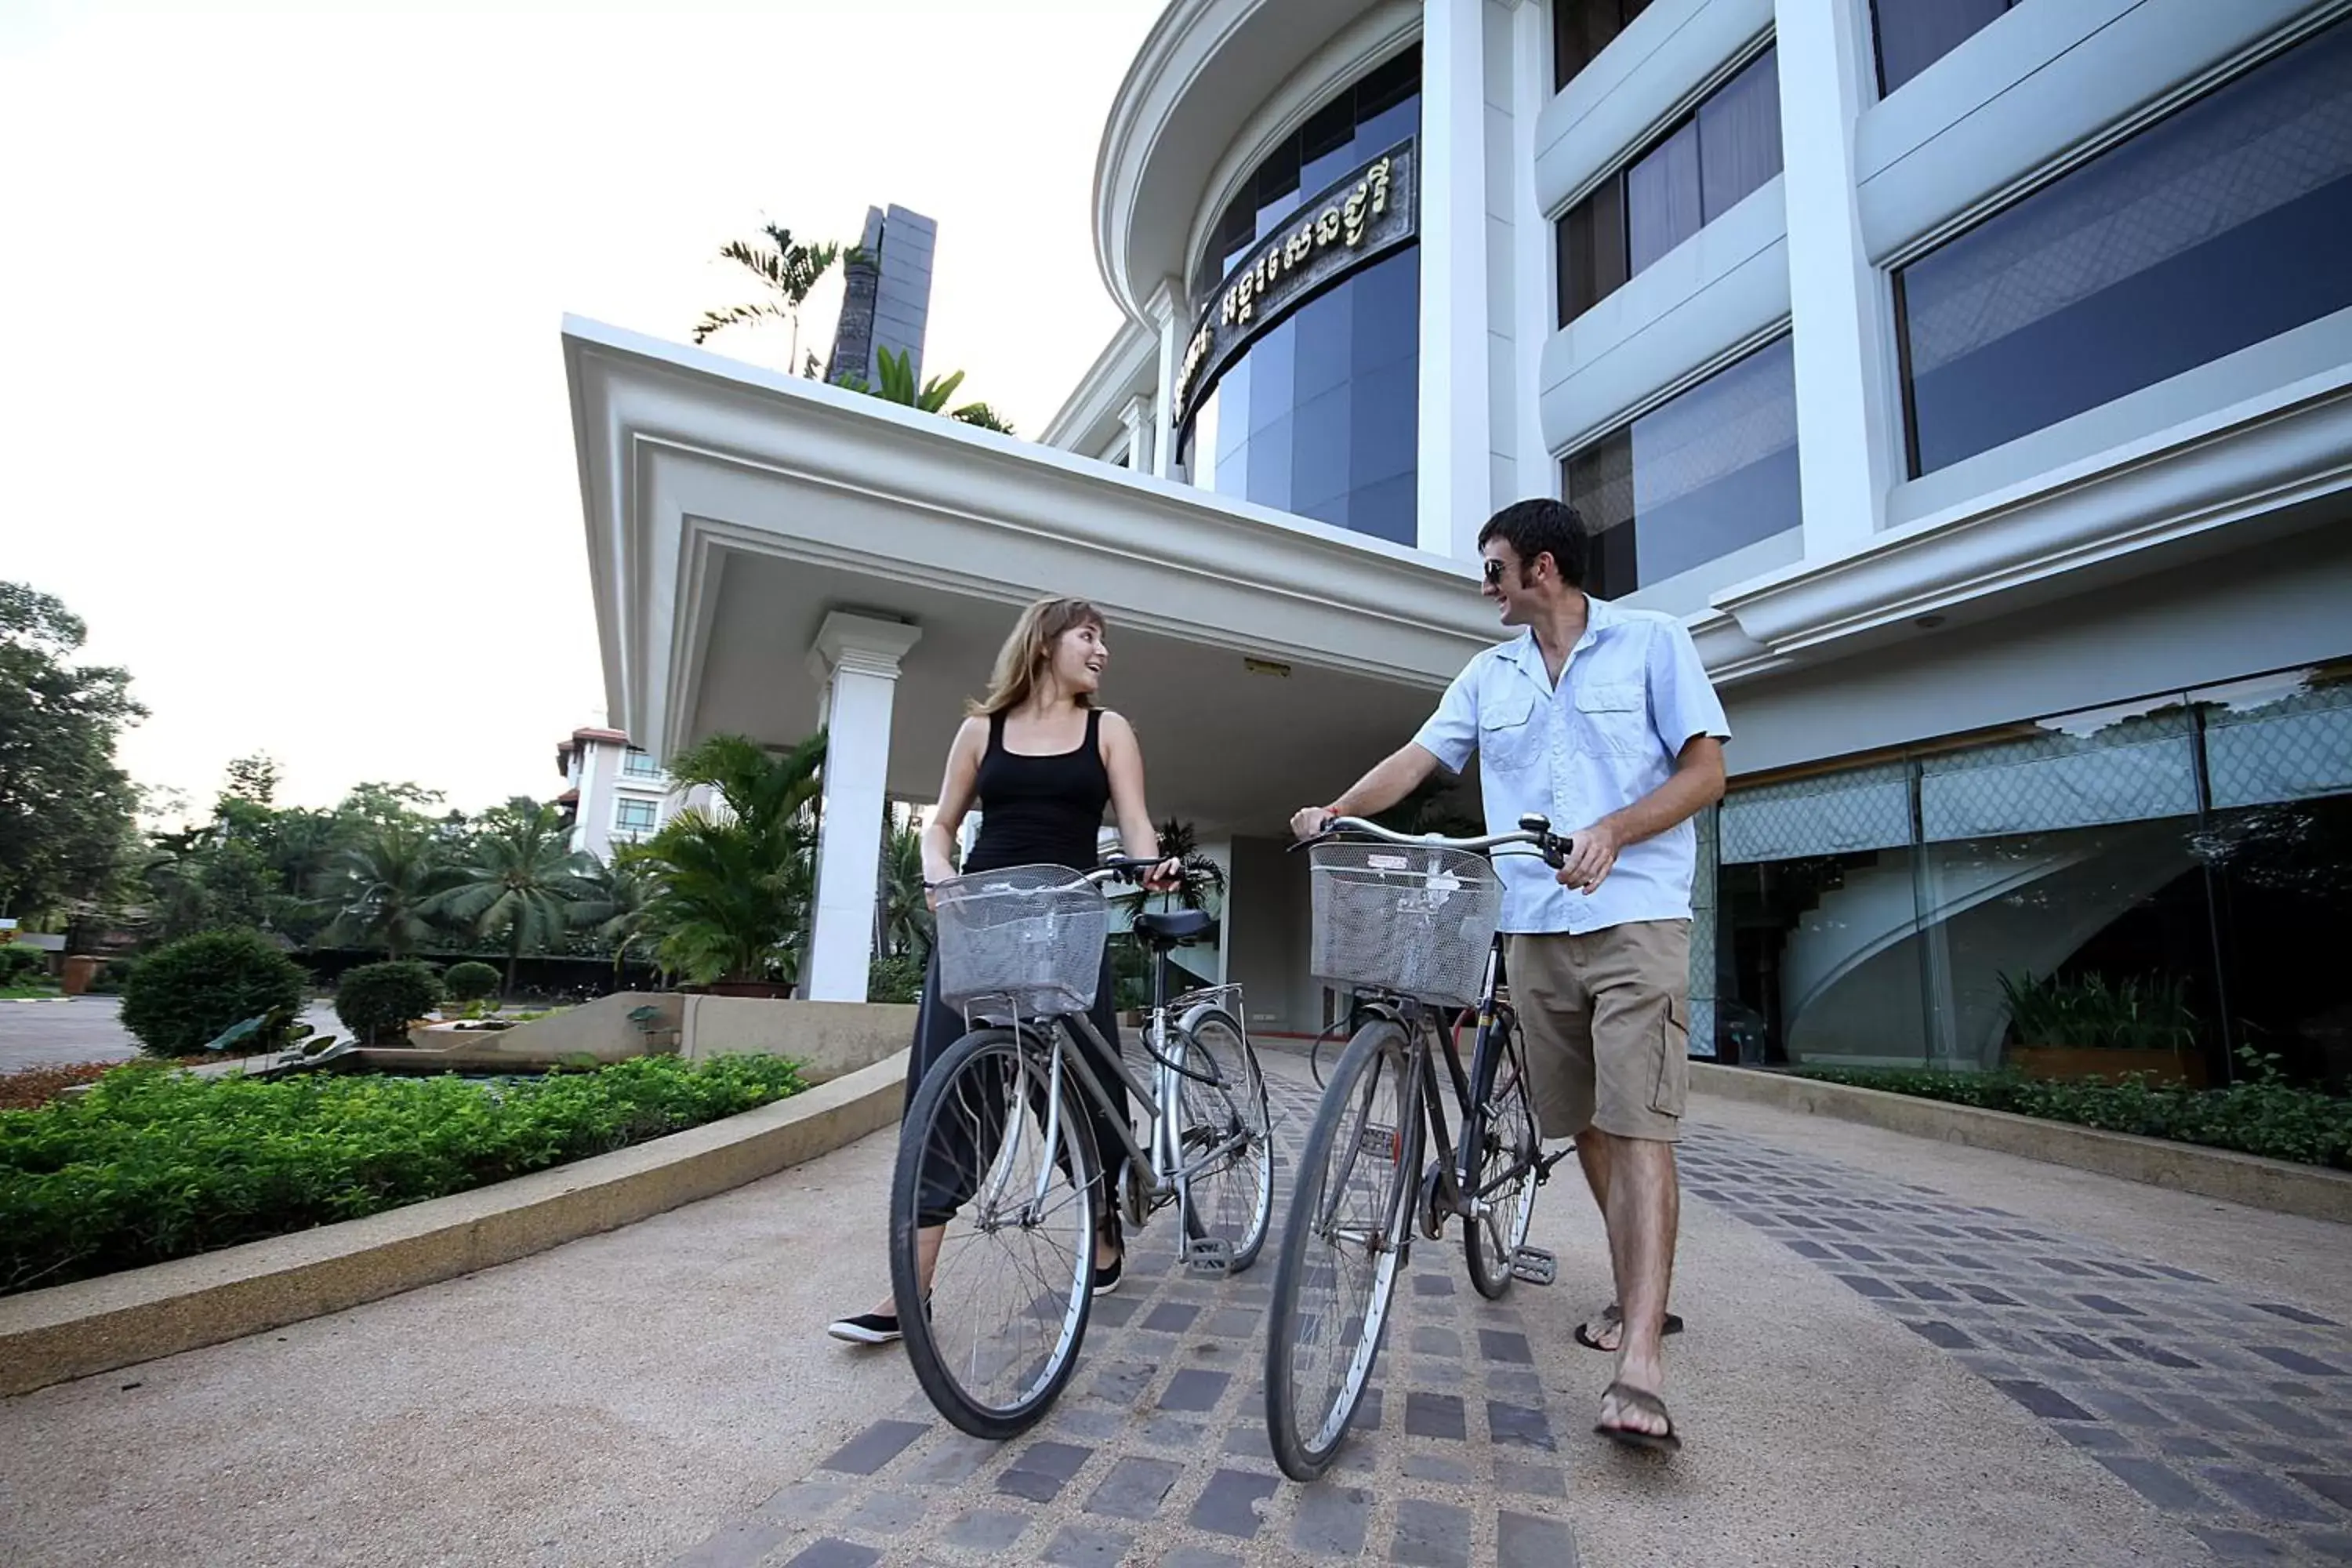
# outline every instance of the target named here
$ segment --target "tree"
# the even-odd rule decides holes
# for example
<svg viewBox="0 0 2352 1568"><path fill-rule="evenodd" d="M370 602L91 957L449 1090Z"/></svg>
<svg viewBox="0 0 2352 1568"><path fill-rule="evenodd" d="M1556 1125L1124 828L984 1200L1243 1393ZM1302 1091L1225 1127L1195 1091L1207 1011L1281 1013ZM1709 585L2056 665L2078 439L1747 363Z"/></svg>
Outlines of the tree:
<svg viewBox="0 0 2352 1568"><path fill-rule="evenodd" d="M486 829L474 837L466 858L452 868L453 884L425 901L423 913L454 920L483 938L500 942L506 949L505 992L511 995L521 952L553 946L573 924L572 904L586 890L589 859L569 849L569 834L557 806L518 797L483 816Z"/></svg>
<svg viewBox="0 0 2352 1568"><path fill-rule="evenodd" d="M841 247L834 244L796 244L789 229L767 224L762 227L769 243L764 248L739 240L729 242L719 254L752 273L768 291L768 296L722 310L707 311L691 333L698 346L724 328L771 320L785 321L792 330L792 353L787 363L797 364L801 359L797 336L800 310L811 291L841 256Z"/></svg>
<svg viewBox="0 0 2352 1568"><path fill-rule="evenodd" d="M656 887L646 917L662 966L699 985L720 980L797 981L813 898L819 773L826 742L822 731L779 756L741 735L715 735L673 758L669 771L679 785L714 787L722 798L722 811L690 807L670 819L649 841L622 852L622 863L642 868Z"/></svg>
<svg viewBox="0 0 2352 1568"><path fill-rule="evenodd" d="M232 760L227 767L228 782L222 799L224 805L231 800L243 801L263 808L272 807L279 779L279 770L275 761L265 753L255 754Z"/></svg>
<svg viewBox="0 0 2352 1568"><path fill-rule="evenodd" d="M320 939L330 945L382 946L393 959L401 959L432 938L436 931L427 910L446 881L438 845L429 831L410 824L394 823L368 827L365 837L341 852L337 871L339 884L328 897L335 916Z"/></svg>
<svg viewBox="0 0 2352 1568"><path fill-rule="evenodd" d="M909 957L919 966L927 961L935 939L935 918L929 909L925 887L919 833L913 826L885 822L881 883L877 904L877 952L886 955Z"/></svg>
<svg viewBox="0 0 2352 1568"><path fill-rule="evenodd" d="M650 957L655 939L651 925L651 905L656 889L652 879L641 866L626 859L595 864L583 877L583 891L573 910L576 925L590 931L611 952L615 975L631 957Z"/></svg>
<svg viewBox="0 0 2352 1568"><path fill-rule="evenodd" d="M1009 435L1014 433L1013 426L983 403L972 402L950 410L946 405L964 378L964 372L956 371L944 377L931 377L917 387L911 364L911 352L898 353L885 346L875 350L880 384L869 384L856 375L844 375L838 384L845 389L877 396L884 400L928 413L945 413L953 419Z"/></svg>
<svg viewBox="0 0 2352 1568"><path fill-rule="evenodd" d="M68 662L87 639L86 626L58 600L21 584L0 582L0 911L39 918L69 901L101 898L114 885L138 795L112 756L118 733L146 713L129 695L127 671Z"/></svg>

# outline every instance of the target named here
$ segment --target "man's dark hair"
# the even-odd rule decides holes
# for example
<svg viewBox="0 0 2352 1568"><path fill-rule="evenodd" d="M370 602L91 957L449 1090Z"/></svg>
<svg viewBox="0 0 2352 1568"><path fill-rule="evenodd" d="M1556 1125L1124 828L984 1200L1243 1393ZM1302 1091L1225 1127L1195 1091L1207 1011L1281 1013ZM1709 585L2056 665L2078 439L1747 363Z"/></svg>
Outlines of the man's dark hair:
<svg viewBox="0 0 2352 1568"><path fill-rule="evenodd" d="M1496 511L1482 528L1476 544L1482 550L1497 536L1507 542L1517 557L1522 583L1538 554L1550 554L1564 582L1581 590L1585 582L1588 553L1588 534L1582 517L1573 506L1556 500L1538 498L1517 501Z"/></svg>

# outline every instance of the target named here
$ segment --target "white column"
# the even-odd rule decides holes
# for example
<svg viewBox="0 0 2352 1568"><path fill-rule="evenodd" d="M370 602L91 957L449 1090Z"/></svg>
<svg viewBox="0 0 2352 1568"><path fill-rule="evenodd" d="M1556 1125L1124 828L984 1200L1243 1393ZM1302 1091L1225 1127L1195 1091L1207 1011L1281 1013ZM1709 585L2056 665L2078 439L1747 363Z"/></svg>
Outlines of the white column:
<svg viewBox="0 0 2352 1568"><path fill-rule="evenodd" d="M1152 400L1140 396L1130 399L1122 410L1121 418L1129 437L1129 468L1139 472L1155 472L1154 460L1156 447Z"/></svg>
<svg viewBox="0 0 2352 1568"><path fill-rule="evenodd" d="M1492 510L1486 253L1485 0L1424 0L1420 185L1420 322L1418 478L1418 543L1423 550L1466 559L1475 552L1475 537Z"/></svg>
<svg viewBox="0 0 2352 1568"><path fill-rule="evenodd" d="M1540 419L1540 367L1543 346L1557 328L1556 249L1553 228L1538 206L1534 175L1535 128L1538 115L1553 96L1550 6L1542 0L1520 0L1514 16L1512 99L1515 117L1511 177L1516 212L1514 247L1516 346L1517 495L1496 500L1560 496L1559 468L1545 440Z"/></svg>
<svg viewBox="0 0 2352 1568"><path fill-rule="evenodd" d="M921 635L914 626L835 612L826 615L811 652L812 664L827 682L823 709L828 738L823 773L815 904L809 953L806 994L812 1000L865 1002L873 941L892 711L900 662Z"/></svg>
<svg viewBox="0 0 2352 1568"><path fill-rule="evenodd" d="M1867 542L1884 524L1886 496L1895 478L1897 450L1891 331L1882 283L1864 247L1858 209L1854 142L1857 118L1872 101L1863 0L1776 0L1776 20L1784 152L1784 174L1805 555L1811 560L1843 554Z"/></svg>
<svg viewBox="0 0 2352 1568"><path fill-rule="evenodd" d="M1173 424L1175 406L1173 389L1184 345L1184 335L1190 324L1185 315L1181 285L1176 279L1165 279L1146 307L1159 331L1159 353L1150 472L1160 478L1171 478L1176 443Z"/></svg>

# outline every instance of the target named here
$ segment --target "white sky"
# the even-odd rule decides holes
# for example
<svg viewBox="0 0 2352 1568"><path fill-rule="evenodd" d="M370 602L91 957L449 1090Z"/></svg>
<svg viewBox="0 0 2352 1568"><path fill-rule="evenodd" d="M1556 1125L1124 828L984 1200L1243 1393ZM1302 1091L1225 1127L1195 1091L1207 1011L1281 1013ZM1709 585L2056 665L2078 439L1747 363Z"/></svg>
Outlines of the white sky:
<svg viewBox="0 0 2352 1568"><path fill-rule="evenodd" d="M1106 111L1160 0L803 0L656 13L594 5L284 5L223 11L0 0L0 574L58 595L90 625L89 659L127 666L152 716L121 748L134 778L209 801L229 758L261 750L280 761L286 804L329 804L358 780L416 780L470 811L514 793L555 794L555 742L605 716L558 329L564 310L683 342L703 309L754 297L750 276L712 258L720 243L774 220L803 235L855 240L866 206L900 203L940 222L926 371L967 370L960 395L986 399L1034 437L1117 324L1093 265L1090 183ZM723 333L713 349L781 366L788 359L783 332ZM828 343L838 284L813 300L802 343Z"/></svg>

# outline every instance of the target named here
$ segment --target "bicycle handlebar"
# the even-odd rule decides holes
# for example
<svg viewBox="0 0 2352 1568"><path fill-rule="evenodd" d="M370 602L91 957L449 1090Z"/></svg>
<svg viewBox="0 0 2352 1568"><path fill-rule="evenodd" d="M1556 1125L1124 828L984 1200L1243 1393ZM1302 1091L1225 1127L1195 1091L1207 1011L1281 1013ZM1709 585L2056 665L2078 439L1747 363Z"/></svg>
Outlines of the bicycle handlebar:
<svg viewBox="0 0 2352 1568"><path fill-rule="evenodd" d="M1296 848L1320 842L1340 834L1360 835L1409 847L1433 847L1483 853L1511 845L1533 845L1545 862L1557 869L1573 849L1573 837L1552 834L1549 819L1539 815L1522 816L1518 831L1466 837L1452 837L1436 834L1414 835L1397 832L1363 818L1336 816L1328 818L1321 831L1291 846Z"/></svg>

